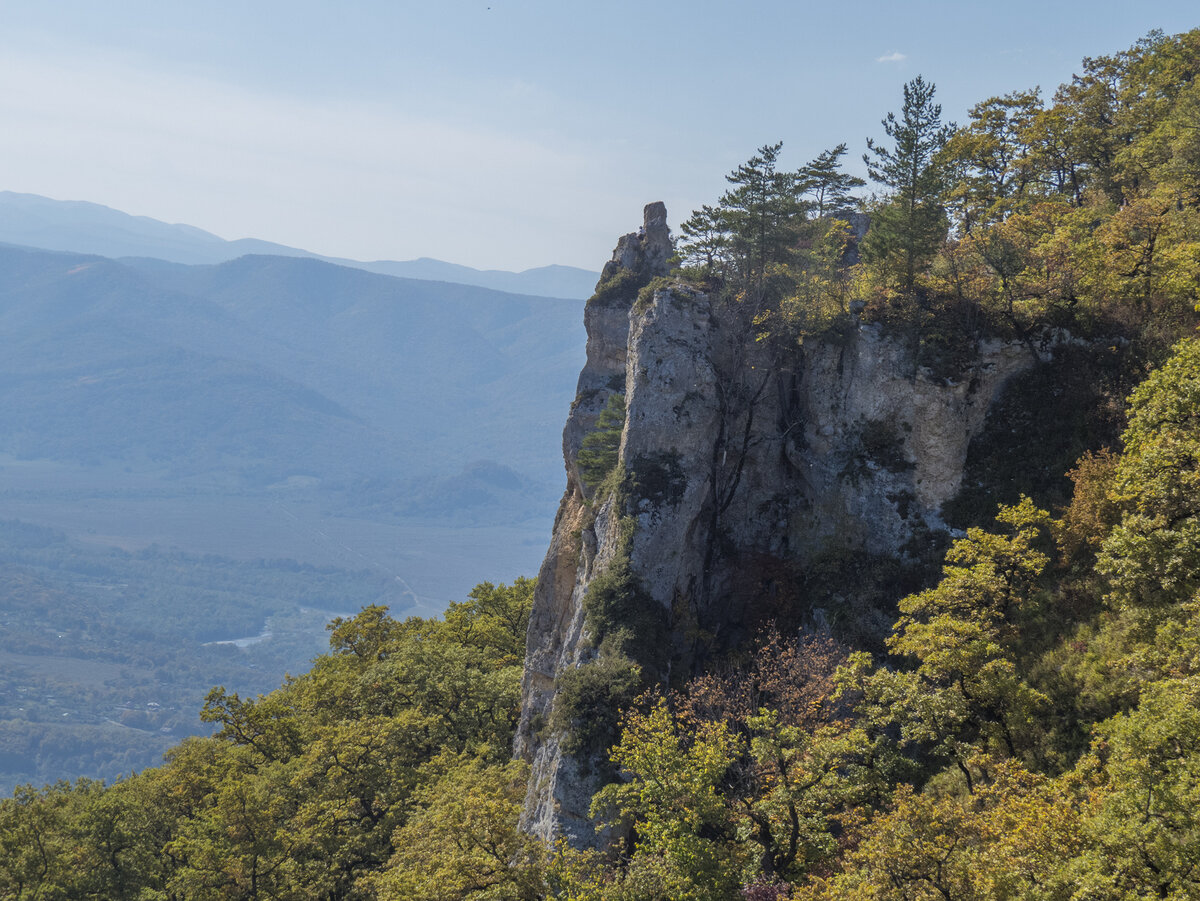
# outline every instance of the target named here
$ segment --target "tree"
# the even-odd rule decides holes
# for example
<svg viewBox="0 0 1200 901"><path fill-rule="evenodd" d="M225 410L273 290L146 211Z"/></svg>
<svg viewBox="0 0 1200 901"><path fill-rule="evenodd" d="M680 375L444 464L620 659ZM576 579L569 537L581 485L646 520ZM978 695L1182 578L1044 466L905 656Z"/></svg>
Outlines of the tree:
<svg viewBox="0 0 1200 901"><path fill-rule="evenodd" d="M428 780L414 795L414 808L406 823L397 830L393 843L396 850L383 872L364 880L375 898L420 901L527 901L543 897L541 867L543 849L536 839L517 828L528 774L526 764L513 760L501 766L476 759L446 755L432 762L432 768L445 770L441 777Z"/></svg>
<svg viewBox="0 0 1200 901"><path fill-rule="evenodd" d="M726 776L723 793L739 835L754 853L760 876L794 878L830 856L836 848L835 834L845 813L873 790L874 781L861 764L871 752L863 732L838 716L830 697L835 688L834 673L846 657L843 648L828 637L808 634L786 639L773 626L761 633L747 665L697 677L676 700L679 708L678 718L685 723L718 723L743 740Z"/></svg>
<svg viewBox="0 0 1200 901"><path fill-rule="evenodd" d="M779 171L777 164L782 143L760 147L758 153L727 176L726 180L734 187L720 198L722 217L730 235L729 245L738 269L742 290L752 295L751 300L756 304L762 301L769 267L773 264L787 265L795 254L799 230L804 221L805 205L799 198L799 184L795 174Z"/></svg>
<svg viewBox="0 0 1200 901"><path fill-rule="evenodd" d="M813 211L818 219L828 216L837 216L847 212L854 206L855 200L851 195L851 191L866 184L864 180L841 171L840 159L846 153L847 145L843 142L819 155L816 159L801 167L797 174L800 190L812 197Z"/></svg>
<svg viewBox="0 0 1200 901"><path fill-rule="evenodd" d="M1035 712L1048 702L1044 695L1028 683L1018 666L1023 635L1019 625L1030 619L1050 557L1041 549L1049 546L1050 517L1025 498L1017 507L1003 507L997 519L1005 529L1000 535L973 528L950 548L939 585L900 600L901 617L887 643L893 654L916 661L916 668L910 671L879 669L861 679L864 701L860 711L873 721L898 725L905 741L929 747L959 767L970 788L972 776L966 761L979 749L1001 757L1028 756L1037 749ZM852 655L851 665L862 673L866 655Z"/></svg>
<svg viewBox="0 0 1200 901"><path fill-rule="evenodd" d="M1112 896L1078 893L1077 875L1071 871L1072 856L1082 850L1079 780L1072 777L1054 780L1029 772L1013 761L995 762L980 758L973 765L988 772L991 780L970 797L941 791L918 793L905 784L895 792L889 809L865 825L845 859L842 871L832 878L814 880L793 896L798 901L832 901L870 898L874 901L945 901L949 899L1035 899L1051 901Z"/></svg>
<svg viewBox="0 0 1200 901"><path fill-rule="evenodd" d="M1104 760L1108 783L1084 826L1089 846L1081 862L1088 897L1125 898L1130 897L1193 898L1200 892L1200 819L1196 818L1200 797L1200 677L1162 679L1148 686L1137 708L1099 725L1096 746Z"/></svg>
<svg viewBox="0 0 1200 901"><path fill-rule="evenodd" d="M870 178L890 191L888 202L874 213L872 226L863 250L893 270L899 290L906 296L913 296L918 271L932 256L945 236L947 228L946 217L941 201L946 185L946 169L940 155L954 129L954 124L941 124L941 105L934 103L935 86L918 77L904 85L904 104L899 117L889 112L882 122L886 134L893 141L890 148L867 138L868 153L863 156Z"/></svg>
<svg viewBox="0 0 1200 901"><path fill-rule="evenodd" d="M1133 195L1095 231L1104 253L1103 266L1097 274L1097 287L1114 302L1125 301L1144 320L1166 316L1187 318L1196 304L1200 264L1200 222L1196 209L1182 206L1177 187L1163 186L1153 190Z"/></svg>
<svg viewBox="0 0 1200 901"><path fill-rule="evenodd" d="M1180 343L1171 359L1132 393L1130 423L1123 437L1125 451L1117 466L1112 495L1122 511L1122 520L1104 542L1097 567L1111 582L1113 599L1121 606L1140 608L1168 608L1193 598L1200 588L1200 341L1191 338Z"/></svg>
<svg viewBox="0 0 1200 901"><path fill-rule="evenodd" d="M510 757L518 705L523 641L535 583L520 578L511 586L482 583L461 604L451 604L444 621L411 618L397 622L379 605L331 624L331 653L317 659L311 671L267 695L247 700L217 687L209 695L203 716L220 727L214 737L189 739L171 751L166 766L145 771L108 787L93 781L19 790L14 798L0 802L0 898L137 898L146 899L365 898L375 888L394 897L521 899L538 896L537 854L517 858L533 841L515 829L525 773ZM390 863L419 876L419 891L372 879ZM444 853L450 840L477 842L457 855Z"/></svg>
<svg viewBox="0 0 1200 901"><path fill-rule="evenodd" d="M970 108L970 124L951 136L946 146L947 156L958 170L956 182L950 194L957 207L961 230L968 233L976 226L1001 220L1025 198L1034 178L1029 132L1032 121L1043 107L1037 89L991 98Z"/></svg>
<svg viewBox="0 0 1200 901"><path fill-rule="evenodd" d="M585 491L593 492L618 463L620 444L626 416L625 397L623 393L613 393L608 398L597 419L594 429L583 438L576 460Z"/></svg>
<svg viewBox="0 0 1200 901"><path fill-rule="evenodd" d="M510 586L482 582L469 591L467 602L450 602L443 616L446 638L470 647L478 648L492 664L503 666L522 665L524 660L528 626L536 580L519 576Z"/></svg>
<svg viewBox="0 0 1200 901"><path fill-rule="evenodd" d="M72 883L70 869L66 864L73 838L71 834L78 801L75 795L93 792L103 787L99 783L79 784L75 790L65 781L39 791L28 785L18 787L11 798L0 800L0 896L14 899L66 897Z"/></svg>
<svg viewBox="0 0 1200 901"><path fill-rule="evenodd" d="M637 845L628 872L634 878L645 878L646 870L654 874L656 892L675 901L722 901L730 896L738 881L738 862L728 811L718 788L737 751L737 741L722 723L703 722L685 729L671 714L661 698L645 713L634 710L625 715L621 740L610 752L612 761L623 769L629 780L606 786L594 797L592 816L607 815L633 827Z"/></svg>
<svg viewBox="0 0 1200 901"><path fill-rule="evenodd" d="M166 844L167 853L186 862L173 873L168 884L173 896L206 901L221 899L252 899L283 896L290 881L296 839L284 826L294 806L295 792L289 784L289 766L277 763L261 765L246 747L228 749L225 771L221 773L203 807L179 826L179 833Z"/></svg>
<svg viewBox="0 0 1200 901"><path fill-rule="evenodd" d="M701 277L724 276L728 261L729 234L723 211L705 204L680 226L681 237L679 254L682 262L699 268Z"/></svg>

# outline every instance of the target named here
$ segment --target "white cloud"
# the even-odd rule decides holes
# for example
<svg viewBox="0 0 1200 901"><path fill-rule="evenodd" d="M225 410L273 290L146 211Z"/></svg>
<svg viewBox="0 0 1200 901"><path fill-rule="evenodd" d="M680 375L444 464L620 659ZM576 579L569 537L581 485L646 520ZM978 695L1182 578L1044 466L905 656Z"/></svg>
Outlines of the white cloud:
<svg viewBox="0 0 1200 901"><path fill-rule="evenodd" d="M906 55L898 51L893 51L877 58L876 61L880 63L899 63L904 61L908 58Z"/></svg>

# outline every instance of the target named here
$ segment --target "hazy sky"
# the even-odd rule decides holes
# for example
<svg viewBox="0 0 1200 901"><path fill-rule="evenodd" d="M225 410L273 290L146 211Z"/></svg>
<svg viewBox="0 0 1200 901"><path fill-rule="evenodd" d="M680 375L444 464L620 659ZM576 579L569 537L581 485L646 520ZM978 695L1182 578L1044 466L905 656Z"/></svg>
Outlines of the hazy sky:
<svg viewBox="0 0 1200 901"><path fill-rule="evenodd" d="M481 268L520 269L554 263L600 268L619 234L637 228L644 202L666 200L673 225L724 191L724 175L766 142L784 141L783 164L793 168L844 140L856 161L886 112L898 108L903 83L919 73L936 83L945 118L963 120L970 105L989 96L1039 85L1047 95L1077 70L1080 58L1122 50L1154 27L1173 34L1200 25L1196 0L1121 2L863 0L850 4L771 0L623 0L519 2L515 0L374 0L317 3L310 0L122 0L118 3L0 0L0 189L102 203L131 213L195 225L227 238L256 237L355 259L435 257Z"/></svg>

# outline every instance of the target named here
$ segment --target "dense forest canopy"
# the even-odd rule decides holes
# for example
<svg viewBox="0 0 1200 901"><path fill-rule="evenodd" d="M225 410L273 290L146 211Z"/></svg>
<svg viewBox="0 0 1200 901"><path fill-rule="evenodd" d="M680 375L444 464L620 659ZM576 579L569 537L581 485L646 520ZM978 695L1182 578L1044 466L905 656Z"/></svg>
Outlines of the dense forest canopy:
<svg viewBox="0 0 1200 901"><path fill-rule="evenodd" d="M1122 54L1084 60L1083 71L1046 102L1036 88L978 102L961 128L942 121L935 86L918 77L904 86L901 109L881 122L885 137L868 140L864 156L875 191L860 204L871 224L865 233L848 195L862 183L841 171L842 143L793 173L780 170L781 145L767 145L728 177L732 187L715 206L704 206L681 225L683 272L751 301L767 330L802 337L835 328L852 303L870 319L895 321L914 331L930 359L939 347L984 332L1028 336L1048 326L1069 326L1078 334L1117 334L1160 343L1192 315L1198 267L1197 235L1200 186L1200 97L1194 77L1200 38L1193 32L1173 37L1153 33Z"/></svg>
<svg viewBox="0 0 1200 901"><path fill-rule="evenodd" d="M608 756L620 777L597 794L592 812L620 838L608 852L540 847L516 828L526 774L510 757L532 582L481 586L439 620L393 620L378 606L332 625L331 652L272 694L248 700L215 688L203 713L219 733L178 745L165 764L108 786L90 781L21 790L0 805L0 897L26 898L629 899L1064 899L1194 898L1200 891L1200 342L1194 335L1200 267L1200 30L1172 37L1153 33L1124 53L1084 61L1082 72L1046 102L1035 89L981 101L961 127L942 122L933 85L915 78L866 154L876 192L856 209L841 143L794 173L781 170L779 145L767 145L729 176L730 191L682 225L680 276L751 311L756 338L794 348L814 339L836 340L850 321L868 320L906 337L921 368L942 372L985 336L1036 342L1052 328L1120 360L1120 376L1104 383L1113 424L1071 468L1067 496L1016 497L960 531L930 586L903 599L883 652L872 655L819 630L764 630L751 645L694 679L659 686L625 709ZM593 481L611 464L616 411L592 445Z"/></svg>

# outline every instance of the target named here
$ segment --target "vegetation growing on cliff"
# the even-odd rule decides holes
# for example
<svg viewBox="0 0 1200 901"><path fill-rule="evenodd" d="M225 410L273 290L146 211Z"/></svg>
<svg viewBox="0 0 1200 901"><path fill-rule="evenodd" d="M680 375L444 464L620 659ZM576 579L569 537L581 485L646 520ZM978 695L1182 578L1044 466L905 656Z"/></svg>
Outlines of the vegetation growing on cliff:
<svg viewBox="0 0 1200 901"><path fill-rule="evenodd" d="M619 564L594 582L587 603L601 663L562 682L568 719L589 720L621 778L598 793L593 810L626 839L606 851L543 850L515 828L525 769L509 759L532 582L480 587L441 620L393 620L378 606L334 624L331 653L274 693L251 700L214 689L204 711L219 735L179 745L166 766L116 782L25 788L0 805L0 895L5 897L502 899L772 901L776 899L1072 899L1187 898L1200 896L1200 338L1189 337L1200 285L1200 31L1172 38L1152 34L1125 53L1094 60L1045 107L1035 91L986 100L953 135L942 132L929 84L911 82L876 171L904 153L910 122L929 143L910 158L938 170L938 179L900 184L869 207L897 236L854 259L846 223L804 213L802 178L779 173L777 145L766 146L731 178L731 193L685 225L684 259L732 304L744 305L781 346L855 314L905 330L926 363L956 341L997 333L1032 341L1040 329L1065 324L1125 359L1124 374L1157 363L1108 424L1114 446L1077 458L1070 499L1052 511L1018 496L951 544L938 582L903 599L886 645L877 656L842 646L820 630L785 636L771 630L688 682L625 702L641 677L629 655L648 660L661 635ZM836 148L808 166L830 179L811 203L841 213ZM655 490L674 484L669 464L659 460L641 476ZM884 461L891 441L882 426L862 439Z"/></svg>
<svg viewBox="0 0 1200 901"><path fill-rule="evenodd" d="M1075 334L1122 336L1134 342L1133 351L1153 357L1192 323L1196 279L1200 276L1200 145L1195 75L1199 38L1192 32L1172 38L1154 32L1123 53L1083 61L1083 72L1045 103L1036 89L988 99L974 106L961 129L942 123L933 85L918 77L904 86L902 108L882 121L886 139L869 142L865 161L880 192L860 202L871 223L864 237L847 223L846 180L834 150L792 173L780 172L780 145L767 145L728 178L739 187L693 214L681 227L682 275L709 283L751 307L764 335L797 339L835 327L856 300L865 321L882 321L913 335L920 364L942 364L945 348L993 334L1030 340L1047 327L1069 326ZM832 189L839 199L831 207L824 201Z"/></svg>
<svg viewBox="0 0 1200 901"><path fill-rule="evenodd" d="M592 879L600 888L568 897L851 899L1016 898L1089 898L1194 897L1200 888L1194 861L1200 850L1200 732L1197 728L1197 611L1196 473L1200 466L1200 339L1189 339L1132 395L1122 454L1084 459L1076 473L1077 497L1059 519L1025 501L1002 509L990 529L972 529L951 547L940 583L902 600L885 659L768 635L744 660L666 697L647 697L627 715L621 740L611 753L629 780L598 794L596 812L614 811L634 828L633 853L611 858L582 854L573 872L578 886Z"/></svg>
<svg viewBox="0 0 1200 901"><path fill-rule="evenodd" d="M1195 481L1200 461L1200 339L1189 339L1133 394L1122 453L1081 463L1073 505L1056 519L1027 501L1001 510L992 529L972 529L951 548L940 583L903 601L885 661L840 647L827 636L763 634L749 652L671 694L647 696L626 711L610 759L626 776L597 796L595 813L632 828L626 853L560 851L552 858L515 827L525 771L508 761L532 582L480 586L441 621L391 619L378 607L333 624L330 654L276 692L250 701L215 689L205 708L219 735L179 745L166 765L106 787L93 782L24 789L0 805L0 888L6 897L318 898L623 899L1070 897L1082 884L1094 898L1191 897L1200 887L1192 859L1200 850L1200 733L1197 630L1200 515Z"/></svg>
<svg viewBox="0 0 1200 901"><path fill-rule="evenodd" d="M803 728L766 692L743 718L729 716L729 701L714 702L710 677L643 699L628 712L612 757L627 779L597 795L595 813L625 824L632 843L608 855L563 853L558 864L569 898L1067 898L1192 897L1198 893L1200 746L1196 738L1195 643L1200 541L1193 535L1200 432L1195 423L1200 342L1190 337L1200 296L1199 31L1171 38L1153 33L1125 53L1085 61L1083 73L1045 104L1036 90L983 101L959 130L942 126L932 87L919 78L906 86L904 108L883 122L888 142L870 145L872 176L884 192L864 202L869 231L805 203L800 173L782 173L779 145L767 145L729 177L735 188L682 226L681 270L781 350L856 321L876 322L912 340L915 375L955 377L975 342L993 336L1034 343L1059 326L1087 341L1012 395L1000 460L976 450L972 490L954 514L972 527L948 549L941 581L904 599L885 651L875 658L861 651L792 683L816 686ZM761 645L731 659L727 685L760 685L771 654ZM1055 418L1054 442L1019 427L1021 416ZM999 482L1026 486L1053 511L1008 490L996 516ZM1071 364L1093 374L1084 386L1063 371ZM1035 399L1052 390L1056 399L1039 411Z"/></svg>
<svg viewBox="0 0 1200 901"><path fill-rule="evenodd" d="M621 437L626 415L624 393L614 393L609 396L596 421L595 428L584 437L576 459L586 490L593 493L617 465Z"/></svg>

